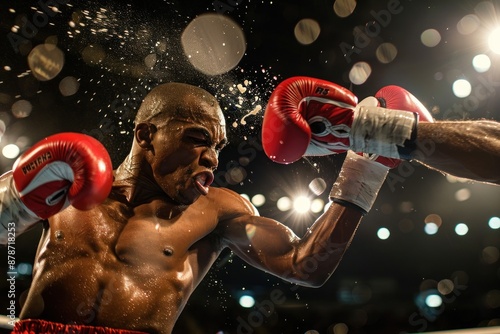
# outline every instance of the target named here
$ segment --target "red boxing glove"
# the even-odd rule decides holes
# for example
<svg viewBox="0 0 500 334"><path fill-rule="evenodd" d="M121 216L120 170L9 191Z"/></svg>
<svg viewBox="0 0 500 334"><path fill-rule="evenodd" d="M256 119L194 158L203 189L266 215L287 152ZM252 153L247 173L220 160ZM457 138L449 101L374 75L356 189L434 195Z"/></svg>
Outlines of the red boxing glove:
<svg viewBox="0 0 500 334"><path fill-rule="evenodd" d="M403 110L412 112L418 115L418 122L435 122L429 111L425 107L416 97L402 87L391 85L381 88L375 95L378 101L380 107L391 109ZM410 139L399 150L400 157L406 159L410 159L411 152L415 150L417 132L415 128Z"/></svg>
<svg viewBox="0 0 500 334"><path fill-rule="evenodd" d="M357 99L355 95L345 88L330 82L318 79L306 77L292 77L281 82L272 93L268 102L264 115L262 130L262 138L264 151L269 158L276 162L286 164L299 160L304 155L322 155L345 152L350 148L349 129L353 120L353 109L357 103Z"/></svg>
<svg viewBox="0 0 500 334"><path fill-rule="evenodd" d="M71 204L76 208L82 210L88 210L104 201L110 193L113 180L112 164L109 156L103 145L93 137L77 133L61 133L46 138L36 144L23 154L15 163L13 169L13 183L23 205L41 219L45 219L59 212Z"/></svg>
<svg viewBox="0 0 500 334"><path fill-rule="evenodd" d="M396 159L400 158L399 150L410 140L417 125L417 117L411 111L382 108L376 104L358 105L356 96L348 90L333 83L318 79L305 77L294 77L286 80L278 85L271 95L264 116L262 131L263 148L268 157L276 162L284 164L294 162L304 156L315 156L332 154L344 152L350 149L356 152L375 154Z"/></svg>

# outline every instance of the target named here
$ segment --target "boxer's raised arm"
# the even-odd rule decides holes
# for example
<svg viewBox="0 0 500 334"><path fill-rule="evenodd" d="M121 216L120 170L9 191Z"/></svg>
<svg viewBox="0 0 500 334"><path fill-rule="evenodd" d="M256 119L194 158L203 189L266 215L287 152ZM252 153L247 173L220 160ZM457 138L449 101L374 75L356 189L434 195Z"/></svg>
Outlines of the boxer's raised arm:
<svg viewBox="0 0 500 334"><path fill-rule="evenodd" d="M302 238L297 237L287 226L274 220L254 215L249 202L228 191L226 196L219 198L226 214L219 225L219 230L223 246L227 246L236 254L251 265L289 281L306 286L320 287L336 269L351 242L363 214L369 212L390 169L382 163L392 166L398 165L394 160L384 158L378 162L369 159L349 151L345 159L338 177L330 192L331 204L327 211L318 218Z"/></svg>
<svg viewBox="0 0 500 334"><path fill-rule="evenodd" d="M48 218L72 204L76 209L87 210L102 202L110 192L113 179L111 161L107 152L100 142L89 136L76 133L61 133L46 138L34 145L19 158L14 164L13 169L0 177L0 240L0 244L6 244L8 240L24 232L37 221Z"/></svg>
<svg viewBox="0 0 500 334"><path fill-rule="evenodd" d="M478 120L474 121L442 121L434 123L420 123L418 129L417 148L412 155L414 159L429 167L460 177L495 184L500 184L500 123L486 120Z"/></svg>

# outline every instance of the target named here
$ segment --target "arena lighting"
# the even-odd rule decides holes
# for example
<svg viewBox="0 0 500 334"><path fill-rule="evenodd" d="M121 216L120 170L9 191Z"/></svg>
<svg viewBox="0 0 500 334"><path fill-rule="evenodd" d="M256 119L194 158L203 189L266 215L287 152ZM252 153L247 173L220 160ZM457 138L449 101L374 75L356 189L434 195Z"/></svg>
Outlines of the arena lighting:
<svg viewBox="0 0 500 334"><path fill-rule="evenodd" d="M487 55L483 54L479 54L474 57L472 61L472 64L475 70L479 73L483 73L489 70L491 66L491 60Z"/></svg>
<svg viewBox="0 0 500 334"><path fill-rule="evenodd" d="M460 236L466 235L467 234L469 229L467 225L463 223L460 223L456 225L455 230L456 234Z"/></svg>
<svg viewBox="0 0 500 334"><path fill-rule="evenodd" d="M437 224L430 222L432 223L426 223L424 229L425 233L428 235L432 235L436 234L439 228Z"/></svg>
<svg viewBox="0 0 500 334"><path fill-rule="evenodd" d="M465 79L459 79L455 81L454 80L452 87L453 92L456 97L460 98L464 98L470 95L471 91L472 91L472 87L469 81Z"/></svg>
<svg viewBox="0 0 500 334"><path fill-rule="evenodd" d="M500 54L500 43L497 42L500 40L500 27L492 31L489 36L488 41L489 46L492 51L497 54Z"/></svg>
<svg viewBox="0 0 500 334"><path fill-rule="evenodd" d="M307 213L309 210L311 206L311 201L307 196L301 195L297 197L296 197L293 202L293 207L296 212L301 213Z"/></svg>
<svg viewBox="0 0 500 334"><path fill-rule="evenodd" d="M251 201L254 206L259 207L265 204L266 200L265 196L261 194L257 194L252 197Z"/></svg>
<svg viewBox="0 0 500 334"><path fill-rule="evenodd" d="M441 306L442 304L442 298L438 294L430 293L425 299L425 304L430 307L436 308Z"/></svg>
<svg viewBox="0 0 500 334"><path fill-rule="evenodd" d="M490 218L488 224L491 229L499 229L500 227L500 218L495 216Z"/></svg>
<svg viewBox="0 0 500 334"><path fill-rule="evenodd" d="M247 294L243 294L245 295L240 296L239 301L240 306L244 307L245 308L252 308L255 304L255 299L251 296Z"/></svg>
<svg viewBox="0 0 500 334"><path fill-rule="evenodd" d="M289 197L285 197L287 196L279 198L276 204L279 210L284 212L290 210L292 207L292 202Z"/></svg>
<svg viewBox="0 0 500 334"><path fill-rule="evenodd" d="M377 232L377 235L379 239L384 240L388 239L390 235L390 231L386 228L382 227L384 228L380 228Z"/></svg>
<svg viewBox="0 0 500 334"><path fill-rule="evenodd" d="M17 145L13 144L8 144L2 149L2 153L4 156L5 157L9 159L14 159L19 155L20 151L19 147Z"/></svg>

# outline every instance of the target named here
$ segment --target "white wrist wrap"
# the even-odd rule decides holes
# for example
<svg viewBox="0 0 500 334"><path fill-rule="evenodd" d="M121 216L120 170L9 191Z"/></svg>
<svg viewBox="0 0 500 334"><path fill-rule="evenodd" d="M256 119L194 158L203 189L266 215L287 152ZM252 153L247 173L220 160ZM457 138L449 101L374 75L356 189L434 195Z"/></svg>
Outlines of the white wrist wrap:
<svg viewBox="0 0 500 334"><path fill-rule="evenodd" d="M357 154L352 151L348 151L340 172L336 180L330 193L330 197L333 201L336 199L354 204L360 208L366 213L369 212L376 199L377 195L385 180L389 170L388 167Z"/></svg>
<svg viewBox="0 0 500 334"><path fill-rule="evenodd" d="M6 244L8 234L7 232L13 224L15 228L16 233L20 233L24 231L34 223L40 220L38 216L26 207L20 199L20 197L13 183L13 179L12 175L7 176L3 175L0 179L0 244Z"/></svg>
<svg viewBox="0 0 500 334"><path fill-rule="evenodd" d="M393 158L401 158L397 147L403 147L406 140L410 140L416 120L415 114L411 112L384 108L379 107L358 105L355 111L350 134L351 138L351 150L358 152L362 152L381 155L381 156Z"/></svg>

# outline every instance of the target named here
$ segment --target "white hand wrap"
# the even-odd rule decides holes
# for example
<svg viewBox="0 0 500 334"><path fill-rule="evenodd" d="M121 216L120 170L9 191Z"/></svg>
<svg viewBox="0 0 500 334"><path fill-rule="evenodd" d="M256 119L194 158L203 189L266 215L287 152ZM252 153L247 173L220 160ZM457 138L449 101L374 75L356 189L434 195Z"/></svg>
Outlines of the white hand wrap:
<svg viewBox="0 0 500 334"><path fill-rule="evenodd" d="M352 151L348 151L340 172L336 180L330 193L330 198L334 201L347 202L355 205L366 213L368 213L376 199L377 195L385 180L389 170L388 167L357 154Z"/></svg>
<svg viewBox="0 0 500 334"><path fill-rule="evenodd" d="M358 152L377 154L381 156L392 158L402 158L397 149L403 147L406 141L411 139L417 120L416 114L411 112L377 107L363 101L356 107L350 134L351 150Z"/></svg>

